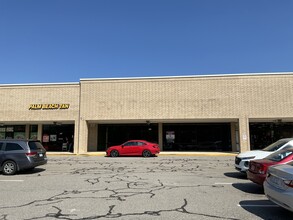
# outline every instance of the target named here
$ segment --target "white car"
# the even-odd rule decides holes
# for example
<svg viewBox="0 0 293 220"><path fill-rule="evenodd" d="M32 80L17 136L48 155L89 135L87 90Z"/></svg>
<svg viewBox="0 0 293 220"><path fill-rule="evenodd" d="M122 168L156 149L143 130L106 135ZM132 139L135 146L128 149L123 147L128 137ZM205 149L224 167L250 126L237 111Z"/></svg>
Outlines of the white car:
<svg viewBox="0 0 293 220"><path fill-rule="evenodd" d="M268 199L280 206L292 212L293 212L293 162L292 162L285 164L281 165L277 165L269 167L266 180L265 179L264 186L264 192Z"/></svg>
<svg viewBox="0 0 293 220"><path fill-rule="evenodd" d="M245 152L238 154L235 158L235 167L238 171L246 173L245 172L248 170L249 166L249 161L251 160L258 159L262 159L268 156L278 150L280 150L286 148L293 148L293 138L284 138L286 139L281 139L265 148L261 150L254 150Z"/></svg>

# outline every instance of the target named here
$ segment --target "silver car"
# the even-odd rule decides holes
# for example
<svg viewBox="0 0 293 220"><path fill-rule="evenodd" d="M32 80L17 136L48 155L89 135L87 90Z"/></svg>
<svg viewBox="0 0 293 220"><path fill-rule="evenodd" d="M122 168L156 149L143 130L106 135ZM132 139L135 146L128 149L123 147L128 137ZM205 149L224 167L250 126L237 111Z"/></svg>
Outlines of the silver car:
<svg viewBox="0 0 293 220"><path fill-rule="evenodd" d="M285 164L281 165L277 165L269 167L267 174L267 177L264 183L264 190L265 194L268 198L270 200L280 206L293 212L293 162L292 162Z"/></svg>
<svg viewBox="0 0 293 220"><path fill-rule="evenodd" d="M47 163L46 151L42 145L39 141L29 140L20 140L6 139L4 140L0 140L0 171L5 175L12 175L21 170L32 169L38 166L43 165Z"/></svg>

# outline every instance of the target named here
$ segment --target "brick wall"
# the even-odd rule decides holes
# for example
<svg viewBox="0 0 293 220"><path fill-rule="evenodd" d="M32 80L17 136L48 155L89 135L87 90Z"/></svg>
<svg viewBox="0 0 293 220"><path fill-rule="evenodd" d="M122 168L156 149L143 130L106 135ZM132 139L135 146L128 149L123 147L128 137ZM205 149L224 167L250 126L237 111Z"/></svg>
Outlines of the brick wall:
<svg viewBox="0 0 293 220"><path fill-rule="evenodd" d="M82 101L81 116L86 119L97 120L138 119L144 118L149 119L200 119L219 118L224 119L245 117L254 118L292 117L293 97L293 75L285 75L262 75L228 76L177 78L145 79L103 80L86 80L81 82L81 93Z"/></svg>
<svg viewBox="0 0 293 220"><path fill-rule="evenodd" d="M42 85L28 85L6 86L0 86L0 122L11 121L21 122L40 121L55 121L61 120L65 121L68 120L73 121L78 119L79 107L79 84L71 85L65 84L59 85L57 84L53 85L46 84ZM69 109L45 110L29 110L29 106L32 104L70 104Z"/></svg>

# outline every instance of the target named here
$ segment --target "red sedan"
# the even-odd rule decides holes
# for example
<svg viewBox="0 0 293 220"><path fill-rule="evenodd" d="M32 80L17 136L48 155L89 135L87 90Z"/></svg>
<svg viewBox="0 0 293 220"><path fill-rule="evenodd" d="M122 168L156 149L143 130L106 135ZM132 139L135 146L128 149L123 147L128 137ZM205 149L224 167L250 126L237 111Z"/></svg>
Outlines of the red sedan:
<svg viewBox="0 0 293 220"><path fill-rule="evenodd" d="M290 149L284 149L276 152L268 156L263 159L255 160L250 161L249 166L249 168L247 172L247 178L253 182L262 185L266 177L267 170L269 166L280 164L284 164L293 160L293 148L288 148Z"/></svg>
<svg viewBox="0 0 293 220"><path fill-rule="evenodd" d="M122 156L138 156L149 157L160 153L160 149L158 145L158 144L153 143L143 140L130 140L121 145L113 146L109 147L106 151L107 156L115 157Z"/></svg>

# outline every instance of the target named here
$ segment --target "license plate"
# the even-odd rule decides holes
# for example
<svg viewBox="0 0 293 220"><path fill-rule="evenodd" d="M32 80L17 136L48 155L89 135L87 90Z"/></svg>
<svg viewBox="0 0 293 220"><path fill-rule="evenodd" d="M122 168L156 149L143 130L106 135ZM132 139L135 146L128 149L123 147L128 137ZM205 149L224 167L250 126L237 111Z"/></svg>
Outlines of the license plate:
<svg viewBox="0 0 293 220"><path fill-rule="evenodd" d="M270 176L269 179L270 182L274 185L279 188L282 187L282 180L274 176Z"/></svg>

